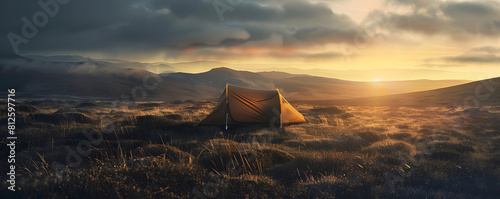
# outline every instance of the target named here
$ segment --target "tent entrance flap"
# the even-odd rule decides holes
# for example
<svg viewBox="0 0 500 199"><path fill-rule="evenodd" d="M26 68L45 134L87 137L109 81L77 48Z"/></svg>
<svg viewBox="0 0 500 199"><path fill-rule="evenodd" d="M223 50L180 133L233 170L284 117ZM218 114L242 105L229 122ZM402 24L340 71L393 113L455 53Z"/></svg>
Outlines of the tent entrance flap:
<svg viewBox="0 0 500 199"><path fill-rule="evenodd" d="M226 84L226 87L217 104L214 109L205 119L200 122L201 125L225 125L227 127L232 124L241 123L275 123L281 127L283 124L292 123L300 123L305 122L303 115L290 105L286 99L280 94L278 90L263 90L253 89Z"/></svg>

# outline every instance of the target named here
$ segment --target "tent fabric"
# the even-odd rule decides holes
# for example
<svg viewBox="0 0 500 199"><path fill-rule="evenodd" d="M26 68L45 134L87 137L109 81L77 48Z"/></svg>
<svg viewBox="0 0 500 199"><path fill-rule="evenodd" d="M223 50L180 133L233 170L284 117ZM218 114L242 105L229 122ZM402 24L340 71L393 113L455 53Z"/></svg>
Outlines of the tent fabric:
<svg viewBox="0 0 500 199"><path fill-rule="evenodd" d="M214 109L205 119L200 122L201 125L228 125L240 123L264 123L281 125L291 123L300 123L305 122L303 115L298 112L280 93L279 90L265 90L253 89L227 84L223 93L220 97L217 104Z"/></svg>

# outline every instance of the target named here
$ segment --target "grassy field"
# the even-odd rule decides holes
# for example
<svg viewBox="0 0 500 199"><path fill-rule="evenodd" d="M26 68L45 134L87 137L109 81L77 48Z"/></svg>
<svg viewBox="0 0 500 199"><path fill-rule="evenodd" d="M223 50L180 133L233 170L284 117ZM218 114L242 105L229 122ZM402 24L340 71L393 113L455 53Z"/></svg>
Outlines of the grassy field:
<svg viewBox="0 0 500 199"><path fill-rule="evenodd" d="M318 106L306 104L293 104L309 122L277 129L266 126L247 126L231 127L226 131L221 128L194 125L212 111L215 102L205 101L186 101L126 103L114 104L110 102L88 101L33 100L20 103L17 107L18 146L16 160L18 190L14 196L48 198L189 198L358 198L362 197L379 198L393 197L404 198L497 198L500 192L500 107L463 108L449 107L414 107ZM1 148L0 172L7 173L7 148L3 137ZM0 119L0 125L4 125L7 119ZM2 128L0 133L7 134L6 129ZM6 110L0 110L1 115L6 115ZM2 183L7 187L6 181L2 179Z"/></svg>

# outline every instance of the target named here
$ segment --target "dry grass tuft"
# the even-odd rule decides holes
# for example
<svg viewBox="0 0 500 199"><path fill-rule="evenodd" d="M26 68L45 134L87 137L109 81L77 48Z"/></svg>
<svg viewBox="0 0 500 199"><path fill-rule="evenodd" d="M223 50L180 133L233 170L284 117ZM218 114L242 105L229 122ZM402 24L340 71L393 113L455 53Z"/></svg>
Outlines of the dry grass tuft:
<svg viewBox="0 0 500 199"><path fill-rule="evenodd" d="M363 152L367 153L376 154L396 154L398 153L409 154L415 151L415 148L411 145L405 142L390 140L385 140L373 144L370 146L363 149Z"/></svg>

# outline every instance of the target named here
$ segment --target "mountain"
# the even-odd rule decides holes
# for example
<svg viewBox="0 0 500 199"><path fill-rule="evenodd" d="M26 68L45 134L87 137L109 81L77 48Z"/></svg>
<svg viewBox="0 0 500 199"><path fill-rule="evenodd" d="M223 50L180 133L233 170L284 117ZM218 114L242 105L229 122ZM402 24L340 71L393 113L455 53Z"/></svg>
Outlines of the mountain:
<svg viewBox="0 0 500 199"><path fill-rule="evenodd" d="M276 75L283 75L283 71L290 75L306 74L314 76L340 79L354 81L371 81L375 79L386 81L410 80L417 77L434 80L452 76L458 79L475 79L482 76L487 77L491 74L482 71L468 72L461 72L438 69L421 68L411 69L376 69L356 70L347 68L342 70L336 69L327 69L308 64L241 64L227 63L216 61L198 61L170 63L163 62L149 63L132 62L118 59L96 59L74 55L58 55L54 56L32 55L25 55L25 57L38 61L53 62L92 62L110 64L114 64L129 68L133 67L140 68L144 68L155 73L171 73L175 72L194 73L198 73L211 70L213 68L219 68L224 67L258 73L267 77L271 76L276 79ZM444 85L438 85L433 88L437 88ZM0 57L5 56L0 53ZM465 83L468 81L462 81L461 83ZM444 86L450 86L445 83Z"/></svg>
<svg viewBox="0 0 500 199"><path fill-rule="evenodd" d="M207 72L195 74L185 73L175 73L162 75L163 78L171 80L175 82L190 83L195 83L220 89L224 87L226 83L229 83L252 88L278 89L291 100L318 99L346 99L358 97L377 96L402 93L433 89L468 82L461 80L420 80L389 82L359 82L328 78L305 75L298 75L281 72L268 72L256 73L245 71L239 71L227 68L215 68Z"/></svg>
<svg viewBox="0 0 500 199"><path fill-rule="evenodd" d="M425 67L410 69L399 69L395 68L391 69L369 69L359 70L346 68L344 69L335 69L341 67L337 66L330 68L319 67L312 64L237 64L214 61L195 61L193 62L170 63L168 64L178 69L177 72L198 73L201 71L207 71L213 68L226 67L238 70L245 70L250 72L265 73L281 72L285 71L291 74L305 74L322 77L333 78L355 81L371 81L375 79L378 79L386 81L397 81L415 79L415 77L419 77L423 79L429 79L433 80L442 79L442 77L455 77L458 79L477 79L477 77L485 76L486 77L491 74L483 71L463 72L446 70L445 68L423 68Z"/></svg>
<svg viewBox="0 0 500 199"><path fill-rule="evenodd" d="M357 70L349 69L343 70L325 69L319 68L301 69L294 67L273 67L272 70L281 71L286 71L290 73L299 74L307 74L315 76L327 77L332 78L339 78L348 80L359 81L371 81L375 79L375 78L386 81L393 81L413 79L416 77L419 77L427 79L440 79L443 77L451 77L449 76L458 77L461 79L473 79L484 74L478 71L477 73L465 72L448 71L444 70L428 69L383 69L361 70Z"/></svg>
<svg viewBox="0 0 500 199"><path fill-rule="evenodd" d="M158 67L162 68L169 67L169 65L164 66L160 63L147 64L132 62L90 60L79 62L56 62L38 61L21 57L2 59L0 63L0 93L4 92L9 88L16 88L22 96L30 98L85 98L108 99L120 98L122 94L128 95L137 94L138 89L146 96L145 100L207 99L217 99L227 83L253 88L270 89L277 89L291 101L304 100L337 100L398 94L433 89L460 84L463 80L420 80L389 82L360 82L305 75L299 75L282 72L265 72L259 73L235 70L227 68L215 68L203 73L164 73L158 74L150 72L150 68ZM156 88L143 93L146 80L146 84L158 83Z"/></svg>
<svg viewBox="0 0 500 199"><path fill-rule="evenodd" d="M343 105L378 106L462 106L466 107L487 106L500 106L500 78L493 78L449 87L425 91L408 93L393 95L347 99L335 100L325 100L301 101L304 103L313 103L319 105Z"/></svg>
<svg viewBox="0 0 500 199"><path fill-rule="evenodd" d="M272 78L289 78L301 76L309 76L305 74L291 74L286 72L274 71L268 71L266 72L256 72L259 74L265 77Z"/></svg>
<svg viewBox="0 0 500 199"><path fill-rule="evenodd" d="M197 73L200 71L205 71L209 70L213 68L226 67L232 67L233 64L229 64L221 62L215 61L195 61L191 62L186 62L170 63L172 66L179 69L179 72L192 73Z"/></svg>

